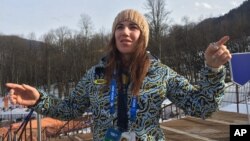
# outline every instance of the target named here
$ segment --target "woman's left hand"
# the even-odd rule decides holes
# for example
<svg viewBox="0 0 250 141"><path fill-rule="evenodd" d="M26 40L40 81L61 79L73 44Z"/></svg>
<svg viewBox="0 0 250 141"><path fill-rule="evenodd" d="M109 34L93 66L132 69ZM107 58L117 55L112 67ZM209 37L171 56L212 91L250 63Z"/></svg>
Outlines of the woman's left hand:
<svg viewBox="0 0 250 141"><path fill-rule="evenodd" d="M205 57L206 65L213 68L218 68L222 65L228 62L231 58L232 57L230 52L224 44L229 40L229 36L223 36L219 41L212 43L210 43L205 52Z"/></svg>

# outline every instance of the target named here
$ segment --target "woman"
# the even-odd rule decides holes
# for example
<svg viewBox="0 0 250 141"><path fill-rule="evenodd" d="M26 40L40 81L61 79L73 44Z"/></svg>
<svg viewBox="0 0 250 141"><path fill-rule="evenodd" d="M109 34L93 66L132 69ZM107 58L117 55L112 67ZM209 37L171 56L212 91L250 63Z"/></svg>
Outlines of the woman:
<svg viewBox="0 0 250 141"><path fill-rule="evenodd" d="M137 11L132 9L127 9L120 12L116 17L113 23L112 32L112 37L110 41L108 54L96 65L89 69L85 75L79 82L75 89L72 91L71 95L63 100L58 99L51 95L49 95L42 91L28 85L23 85L8 83L6 85L10 90L10 98L13 103L28 106L35 109L38 113L52 117L67 120L81 116L87 108L91 108L93 115L93 137L95 141L112 139L114 140L123 137L128 137L132 140L165 140L164 134L160 127L159 121L161 110L161 103L167 98L183 110L186 114L203 118L209 116L212 112L216 111L224 91L224 87L225 70L223 66L232 56L224 44L228 41L228 36L223 37L217 42L209 45L205 52L205 58L206 66L201 72L202 79L198 86L191 85L184 77L179 75L167 66L163 64L149 54L146 50L148 44L149 32L148 24L143 15Z"/></svg>

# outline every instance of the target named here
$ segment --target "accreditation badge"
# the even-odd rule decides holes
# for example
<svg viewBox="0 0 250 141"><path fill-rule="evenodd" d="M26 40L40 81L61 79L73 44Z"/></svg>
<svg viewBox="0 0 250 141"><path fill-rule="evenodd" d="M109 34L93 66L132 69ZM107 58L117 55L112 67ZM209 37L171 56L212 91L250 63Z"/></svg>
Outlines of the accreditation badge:
<svg viewBox="0 0 250 141"><path fill-rule="evenodd" d="M107 131L106 135L105 136L105 140L103 141L120 141L121 136L121 132L118 130L111 128L110 127Z"/></svg>
<svg viewBox="0 0 250 141"><path fill-rule="evenodd" d="M121 136L121 137L120 141L136 141L136 134L133 132L123 132Z"/></svg>

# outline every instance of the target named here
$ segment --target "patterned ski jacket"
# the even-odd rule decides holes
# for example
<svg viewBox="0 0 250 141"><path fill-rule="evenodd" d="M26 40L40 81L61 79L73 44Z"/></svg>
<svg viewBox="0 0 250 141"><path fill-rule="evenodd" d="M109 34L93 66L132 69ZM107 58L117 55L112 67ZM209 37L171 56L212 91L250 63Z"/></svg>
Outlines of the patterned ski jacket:
<svg viewBox="0 0 250 141"><path fill-rule="evenodd" d="M136 122L128 121L128 128L136 133L137 138L144 141L148 140L153 141L164 141L165 139L164 133L160 127L159 120L161 112L161 105L164 100L168 99L173 103L184 111L187 115L205 118L218 109L219 103L223 96L224 88L225 68L218 70L220 71L215 72L206 67L200 71L201 79L197 85L191 85L188 80L171 69L156 59L151 59L151 65L141 87L137 102ZM55 118L66 120L73 119L80 116L85 112L87 108L90 108L93 115L93 137L94 141L99 141L103 140L107 129L116 125L117 112L114 114L110 114L110 100L109 85L95 82L104 78L104 67L106 62L103 58L98 64L89 69L76 86L69 96L63 100L59 99L40 90L39 91L41 95L40 100L34 107L35 111L41 114ZM132 95L130 92L131 85L128 85L128 110L130 107ZM129 109L126 113L130 116ZM115 106L117 107L117 102L115 102Z"/></svg>

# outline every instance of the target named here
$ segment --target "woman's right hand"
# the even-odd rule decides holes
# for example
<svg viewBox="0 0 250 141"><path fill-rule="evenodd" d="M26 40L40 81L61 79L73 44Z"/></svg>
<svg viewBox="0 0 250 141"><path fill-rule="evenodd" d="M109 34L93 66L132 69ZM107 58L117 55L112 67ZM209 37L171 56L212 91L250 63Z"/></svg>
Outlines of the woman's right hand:
<svg viewBox="0 0 250 141"><path fill-rule="evenodd" d="M11 83L6 83L6 86L9 90L9 95L11 103L15 104L19 104L25 106L32 106L36 103L40 96L40 95L36 88L33 87L28 85L22 84L23 85Z"/></svg>

